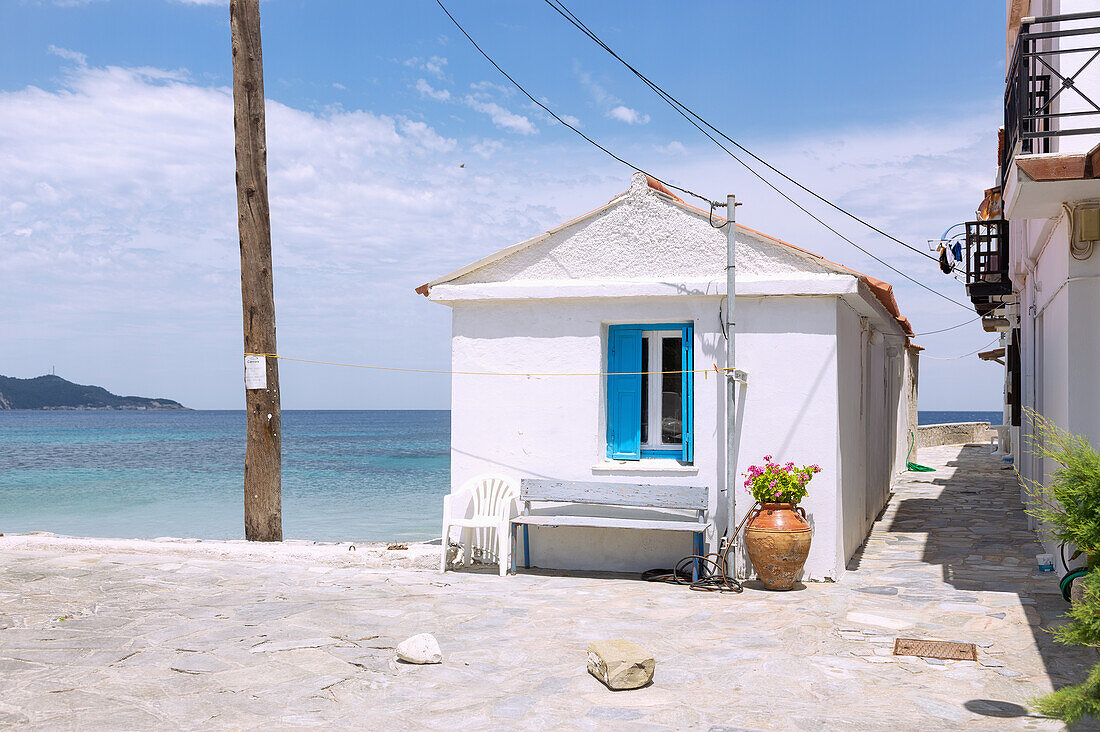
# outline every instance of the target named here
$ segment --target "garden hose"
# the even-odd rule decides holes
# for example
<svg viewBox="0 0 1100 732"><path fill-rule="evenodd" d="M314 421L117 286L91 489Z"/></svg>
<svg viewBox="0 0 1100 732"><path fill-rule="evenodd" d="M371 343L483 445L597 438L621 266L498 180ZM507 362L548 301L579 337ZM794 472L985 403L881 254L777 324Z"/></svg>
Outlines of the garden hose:
<svg viewBox="0 0 1100 732"><path fill-rule="evenodd" d="M729 571L728 556L735 543L736 538L759 503L755 503L738 526L723 552L698 555L689 555L678 561L674 569L651 569L642 574L643 581L664 582L682 585L687 584L691 590L706 592L743 592L743 586ZM692 581L689 568L697 560L701 563L700 575L697 580Z"/></svg>
<svg viewBox="0 0 1100 732"><path fill-rule="evenodd" d="M915 433L911 430L909 433L909 450L906 459L907 470L913 472L935 472L936 469L911 462L910 460L915 444Z"/></svg>
<svg viewBox="0 0 1100 732"><path fill-rule="evenodd" d="M1074 581L1079 578L1085 576L1089 571L1085 568L1079 568L1071 571L1064 576L1060 582L1060 588L1063 599L1067 602L1071 602L1072 586Z"/></svg>

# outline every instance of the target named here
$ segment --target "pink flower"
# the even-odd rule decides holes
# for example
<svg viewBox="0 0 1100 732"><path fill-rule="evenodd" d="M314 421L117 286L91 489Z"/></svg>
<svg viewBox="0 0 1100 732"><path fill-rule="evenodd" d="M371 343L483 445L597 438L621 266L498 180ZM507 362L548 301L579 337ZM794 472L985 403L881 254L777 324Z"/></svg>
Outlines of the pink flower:
<svg viewBox="0 0 1100 732"><path fill-rule="evenodd" d="M763 459L766 461L771 461L772 457L771 455L765 455Z"/></svg>

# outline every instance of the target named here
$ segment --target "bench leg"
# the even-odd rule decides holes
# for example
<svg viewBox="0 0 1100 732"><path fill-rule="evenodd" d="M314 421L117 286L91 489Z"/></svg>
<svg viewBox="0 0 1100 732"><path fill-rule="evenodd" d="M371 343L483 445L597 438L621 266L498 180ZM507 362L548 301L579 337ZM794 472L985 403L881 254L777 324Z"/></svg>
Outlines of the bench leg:
<svg viewBox="0 0 1100 732"><path fill-rule="evenodd" d="M512 574L517 574L517 558L516 560L517 547L516 524L509 522L510 542L510 564Z"/></svg>
<svg viewBox="0 0 1100 732"><path fill-rule="evenodd" d="M700 579L701 561L698 557L703 555L705 550L704 541L704 534L697 532L693 535L694 553L696 557L693 562L692 581L695 582Z"/></svg>
<svg viewBox="0 0 1100 732"><path fill-rule="evenodd" d="M525 568L530 568L529 543L529 525L523 524L524 546Z"/></svg>

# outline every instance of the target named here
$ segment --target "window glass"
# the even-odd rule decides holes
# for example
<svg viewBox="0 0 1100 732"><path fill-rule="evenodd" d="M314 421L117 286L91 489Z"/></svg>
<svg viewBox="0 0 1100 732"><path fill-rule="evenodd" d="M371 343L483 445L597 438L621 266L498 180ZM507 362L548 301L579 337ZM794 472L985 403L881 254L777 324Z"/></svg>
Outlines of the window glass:
<svg viewBox="0 0 1100 732"><path fill-rule="evenodd" d="M664 324L609 325L608 334L606 397L607 401L607 457L617 460L639 460L643 458L674 458L689 464L693 459L693 383L689 374L681 373L693 369L692 345L693 324L668 323Z"/></svg>
<svg viewBox="0 0 1100 732"><path fill-rule="evenodd" d="M662 383L661 390L662 401L661 418L661 443L667 445L679 445L682 440L682 413L683 379L681 373L668 373L682 371L682 337L663 337L661 341L661 376Z"/></svg>

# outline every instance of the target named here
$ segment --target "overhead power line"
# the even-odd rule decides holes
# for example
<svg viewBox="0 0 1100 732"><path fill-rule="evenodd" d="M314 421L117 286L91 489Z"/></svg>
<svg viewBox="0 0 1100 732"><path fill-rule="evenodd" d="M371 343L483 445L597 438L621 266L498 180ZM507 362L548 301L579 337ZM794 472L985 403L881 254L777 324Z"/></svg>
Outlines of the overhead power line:
<svg viewBox="0 0 1100 732"><path fill-rule="evenodd" d="M621 63L684 118L742 166L775 192L833 234L897 274L935 295L967 310L971 307L937 291L884 261L826 223L773 184L729 149L704 128L708 128L737 148L787 180L839 211L879 233L891 240L932 261L939 261L935 257L891 235L821 196L776 168L731 138L685 105L639 71L612 49L567 8L560 0L544 0L555 11Z"/></svg>
<svg viewBox="0 0 1100 732"><path fill-rule="evenodd" d="M486 60L529 99L558 122L574 132L591 144L625 166L641 172L653 178L669 188L679 191L709 204L720 205L710 199L692 191L670 183L646 171L642 168L624 159L591 138L579 129L562 118L545 104L537 99L495 62L467 32L443 4L440 0L436 0L437 4L457 28Z"/></svg>
<svg viewBox="0 0 1100 732"><path fill-rule="evenodd" d="M979 353L979 352L992 346L998 342L1000 338L998 338L985 345L968 353L957 356L947 357L939 357L927 355L921 355L920 358L922 359L943 360L947 361L952 360L956 360Z"/></svg>
<svg viewBox="0 0 1100 732"><path fill-rule="evenodd" d="M920 255L935 261L936 257L894 236L819 194L766 161L713 125L639 71L612 49L589 28L559 0L543 0L570 23L596 43L627 68L675 109L686 113L750 157L787 181L841 213L896 243L901 245ZM742 160L733 156L742 165L749 168Z"/></svg>
<svg viewBox="0 0 1100 732"><path fill-rule="evenodd" d="M914 334L916 337L930 335L945 332L959 328L972 323L980 319L980 314L979 316L954 326L949 327L927 332Z"/></svg>
<svg viewBox="0 0 1100 732"><path fill-rule="evenodd" d="M684 193L707 203L713 208L720 205L705 196L667 182L624 159L596 141L565 120L529 92L486 53L449 11L440 0L436 0L437 4L457 28L487 61L530 100L557 121L574 132L588 142L622 164L646 174L670 188ZM681 111L681 115L695 126L774 191L815 221L841 239L905 279L939 297L970 311L970 307L939 292L886 262L838 231L808 210L753 169ZM637 75L664 98L666 93L627 64ZM593 38L614 55L613 51L591 34Z"/></svg>

